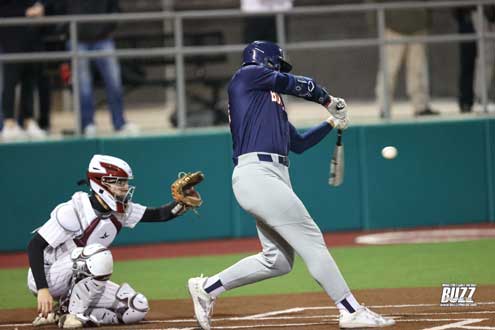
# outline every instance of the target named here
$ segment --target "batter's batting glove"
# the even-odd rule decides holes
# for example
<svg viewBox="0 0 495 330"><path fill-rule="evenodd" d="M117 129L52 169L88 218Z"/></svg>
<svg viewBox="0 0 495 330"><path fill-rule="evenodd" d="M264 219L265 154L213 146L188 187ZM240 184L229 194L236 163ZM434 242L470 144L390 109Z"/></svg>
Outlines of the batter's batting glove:
<svg viewBox="0 0 495 330"><path fill-rule="evenodd" d="M345 130L348 126L349 122L348 118L339 119L334 117L335 116L330 116L326 121L334 128L342 130Z"/></svg>
<svg viewBox="0 0 495 330"><path fill-rule="evenodd" d="M330 96L330 102L326 107L332 116L338 119L345 119L347 116L346 104L345 99L332 96Z"/></svg>

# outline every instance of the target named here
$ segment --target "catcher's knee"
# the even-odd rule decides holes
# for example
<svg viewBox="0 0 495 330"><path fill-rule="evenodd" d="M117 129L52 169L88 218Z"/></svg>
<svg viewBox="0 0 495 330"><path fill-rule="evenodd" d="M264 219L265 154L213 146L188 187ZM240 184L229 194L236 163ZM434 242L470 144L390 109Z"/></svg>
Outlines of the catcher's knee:
<svg viewBox="0 0 495 330"><path fill-rule="evenodd" d="M109 279L113 271L113 258L111 253L108 248L98 243L94 243L82 248L79 247L74 249L71 254L71 258L73 262L73 275L78 279L89 277L101 281L105 281Z"/></svg>
<svg viewBox="0 0 495 330"><path fill-rule="evenodd" d="M147 298L142 294L136 291L128 284L124 282L118 290L116 294L116 299L124 306L121 308L119 307L117 311L117 315L120 321L126 324L135 323L140 321L144 319L149 310L149 306Z"/></svg>

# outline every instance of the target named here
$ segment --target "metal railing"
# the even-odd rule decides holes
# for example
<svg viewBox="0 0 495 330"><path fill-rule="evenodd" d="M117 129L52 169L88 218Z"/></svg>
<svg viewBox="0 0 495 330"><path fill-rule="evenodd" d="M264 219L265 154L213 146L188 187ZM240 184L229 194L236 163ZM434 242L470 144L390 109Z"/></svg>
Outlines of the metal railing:
<svg viewBox="0 0 495 330"><path fill-rule="evenodd" d="M495 33L486 33L484 26L474 34L455 34L431 35L385 39L385 11L395 9L446 8L476 6L479 21L483 23L484 5L493 4L493 0L469 0L464 1L449 1L378 3L308 7L296 7L291 10L267 13L248 13L237 10L213 10L176 12L130 13L91 15L54 16L38 18L8 18L0 20L0 26L27 25L43 25L69 23L71 51L0 54L0 62L48 61L71 60L72 68L77 68L79 58L95 58L109 56L115 56L119 58L158 57L174 57L176 69L176 84L178 119L178 129L185 129L187 122L186 114L185 75L184 57L189 55L224 54L243 51L245 44L236 44L217 46L184 46L183 24L185 19L226 18L252 16L275 16L278 42L281 47L289 51L293 50L324 49L376 46L380 48L380 63L384 80L387 76L386 67L387 60L385 49L386 45L410 43L434 43L476 41L478 45L478 52L483 67L481 81L483 110L487 112L487 98L485 44L486 39L495 39ZM77 51L78 32L78 23L105 22L111 21L125 22L162 21L160 20L174 20L174 47L162 47L127 49L118 49L112 52L104 51ZM370 38L314 41L302 42L287 42L285 20L287 16L303 15L346 13L376 12L378 37ZM72 101L75 114L75 132L80 133L80 118L78 70L73 69L73 96ZM387 84L384 84L384 113L386 118L390 116L390 96L387 91Z"/></svg>

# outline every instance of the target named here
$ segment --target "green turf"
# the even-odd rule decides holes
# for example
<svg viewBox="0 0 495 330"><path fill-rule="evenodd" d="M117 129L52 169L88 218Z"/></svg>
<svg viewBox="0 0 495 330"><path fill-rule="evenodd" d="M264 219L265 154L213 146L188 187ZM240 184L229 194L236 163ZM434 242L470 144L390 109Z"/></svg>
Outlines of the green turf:
<svg viewBox="0 0 495 330"><path fill-rule="evenodd" d="M495 265L493 261L493 251L495 251L495 239L478 241L449 243L339 248L332 249L332 253L352 289L377 288L439 286L443 283L458 283L495 284ZM185 286L187 279L200 274L210 275L231 265L245 255L236 254L224 256L193 257L169 259L117 262L114 267L113 281L120 283L126 281L150 299L170 299L187 297ZM224 295L229 296L320 291L319 287L310 277L301 260L296 260L294 270L288 275L230 291ZM0 301L0 309L26 307L35 307L35 300L25 287L26 269L15 269L13 270L0 270L0 291L3 297Z"/></svg>

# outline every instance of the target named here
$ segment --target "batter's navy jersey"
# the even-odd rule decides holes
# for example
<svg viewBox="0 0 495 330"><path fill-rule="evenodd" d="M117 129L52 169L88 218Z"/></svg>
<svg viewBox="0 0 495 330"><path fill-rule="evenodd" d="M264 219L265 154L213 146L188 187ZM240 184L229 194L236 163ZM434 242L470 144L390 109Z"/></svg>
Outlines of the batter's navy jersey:
<svg viewBox="0 0 495 330"><path fill-rule="evenodd" d="M290 94L308 99L307 95L298 95L294 86L297 76L275 71L260 65L249 65L240 68L233 77L229 85L229 106L230 126L233 142L233 154L234 164L236 158L243 154L253 152L267 152L287 156L289 150L299 153L319 142L331 130L331 126L325 122L302 135L289 123L283 100L279 93ZM323 90L318 86L318 91Z"/></svg>

